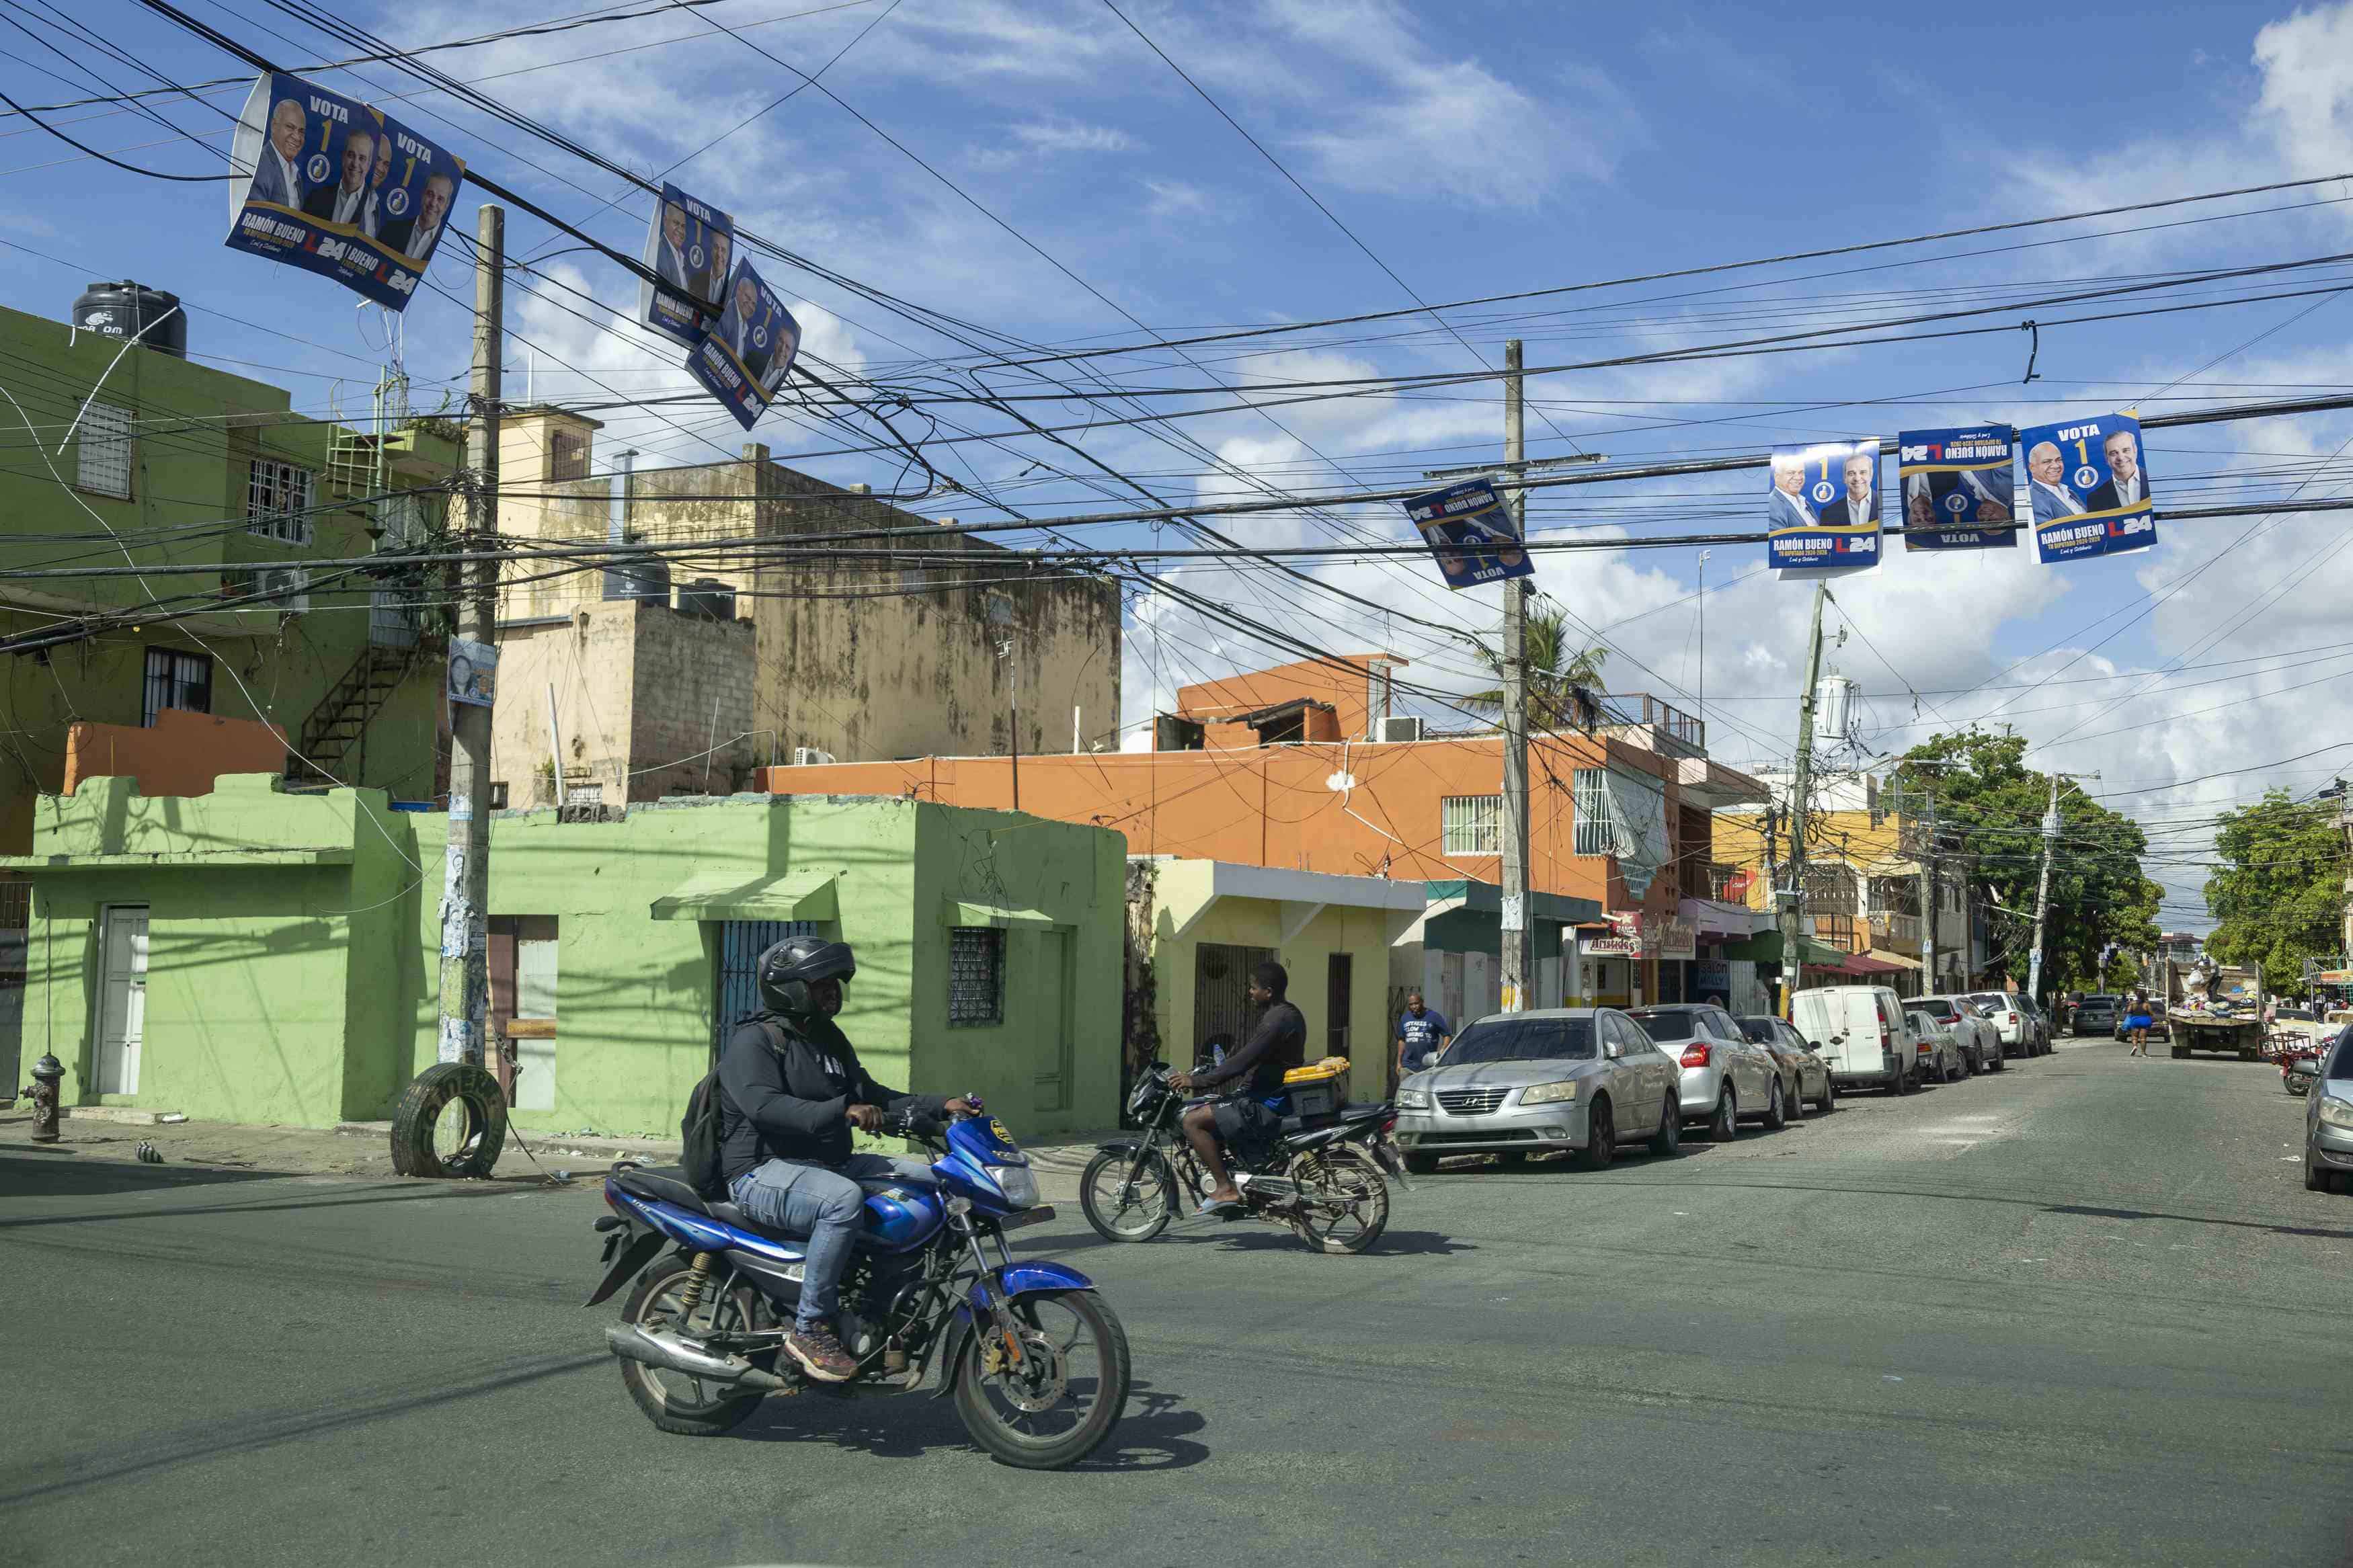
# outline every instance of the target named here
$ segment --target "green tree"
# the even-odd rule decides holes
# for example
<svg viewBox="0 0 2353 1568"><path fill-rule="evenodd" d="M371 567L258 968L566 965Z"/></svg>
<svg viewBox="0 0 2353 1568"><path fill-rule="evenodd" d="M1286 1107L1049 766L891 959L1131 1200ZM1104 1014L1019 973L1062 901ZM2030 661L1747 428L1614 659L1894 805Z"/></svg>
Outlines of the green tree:
<svg viewBox="0 0 2353 1568"><path fill-rule="evenodd" d="M2304 960L2332 958L2340 945L2345 854L2334 801L2295 802L2285 790L2274 789L2257 802L2221 816L2217 834L2218 863L2203 888L2209 911L2218 923L2205 942L2209 952L2220 962L2257 966L2267 989L2302 991Z"/></svg>
<svg viewBox="0 0 2353 1568"><path fill-rule="evenodd" d="M1567 636L1566 613L1556 605L1532 605L1526 616L1524 646L1526 666L1528 720L1532 732L1579 727L1577 689L1599 692L1609 649L1599 646L1574 648ZM1482 644L1478 652L1498 686L1465 696L1465 705L1485 711L1501 712L1503 666L1500 651Z"/></svg>
<svg viewBox="0 0 2353 1568"><path fill-rule="evenodd" d="M1895 786L1916 796L1934 790L1940 825L1974 860L1973 881L1991 889L1995 901L2011 911L2034 909L2042 855L2041 823L2049 803L2050 777L2024 767L2025 739L1974 730L1936 735L1908 752L1895 772ZM2137 823L2090 800L2079 790L2063 787L2060 796L2060 833L2052 860L2043 977L2046 987L2097 989L2120 970L2112 962L2107 976L2101 973L2100 954L2111 942L2126 949L2153 947L2159 934L2154 921L2163 889L2141 871L2147 839ZM2023 984L2031 973L2031 924L2008 945L2004 962L2010 975Z"/></svg>

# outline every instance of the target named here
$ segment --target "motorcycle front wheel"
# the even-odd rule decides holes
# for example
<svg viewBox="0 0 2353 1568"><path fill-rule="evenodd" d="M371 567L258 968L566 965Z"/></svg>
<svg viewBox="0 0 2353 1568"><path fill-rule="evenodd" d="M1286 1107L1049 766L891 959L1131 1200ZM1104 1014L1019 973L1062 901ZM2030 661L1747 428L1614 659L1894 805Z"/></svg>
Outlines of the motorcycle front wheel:
<svg viewBox="0 0 2353 1568"><path fill-rule="evenodd" d="M1008 1305L1019 1327L1021 1358L1017 1363L1007 1354L992 1324L979 1322L955 1370L956 1412L975 1441L1000 1461L1018 1468L1058 1470L1077 1464L1104 1441L1123 1412L1130 1384L1129 1351L1122 1324L1108 1305L1092 1289L1026 1293Z"/></svg>
<svg viewBox="0 0 2353 1568"><path fill-rule="evenodd" d="M1326 1254L1357 1254L1370 1247L1386 1226L1389 1205L1387 1184L1375 1159L1355 1144L1333 1143L1295 1156L1286 1173L1298 1184L1303 1211L1292 1223L1296 1235Z"/></svg>
<svg viewBox="0 0 2353 1568"><path fill-rule="evenodd" d="M1177 1205L1176 1174L1164 1156L1155 1150L1146 1156L1139 1169L1133 1151L1103 1151L1083 1170L1080 1194L1082 1211L1092 1228L1107 1241L1142 1243L1152 1239L1168 1226Z"/></svg>

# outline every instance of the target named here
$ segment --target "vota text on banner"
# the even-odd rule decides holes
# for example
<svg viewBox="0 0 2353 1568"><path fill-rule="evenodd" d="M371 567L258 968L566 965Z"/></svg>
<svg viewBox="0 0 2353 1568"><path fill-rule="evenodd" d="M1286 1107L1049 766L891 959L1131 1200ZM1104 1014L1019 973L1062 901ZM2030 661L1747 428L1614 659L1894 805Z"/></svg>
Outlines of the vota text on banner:
<svg viewBox="0 0 2353 1568"><path fill-rule="evenodd" d="M1870 440L1776 449L1772 454L1767 498L1768 564L1785 573L1809 576L1852 572L1878 565L1883 542L1878 487L1879 441Z"/></svg>
<svg viewBox="0 0 2353 1568"><path fill-rule="evenodd" d="M333 279L375 304L404 310L437 248L464 179L465 162L448 149L362 102L281 72L257 79L232 137L228 247Z"/></svg>
<svg viewBox="0 0 2353 1568"><path fill-rule="evenodd" d="M2006 425L1903 432L1899 437L1899 480L1903 500L1905 551L2015 547L2021 505L2017 495L2014 469L2015 429Z"/></svg>
<svg viewBox="0 0 2353 1568"><path fill-rule="evenodd" d="M687 368L699 383L723 403L748 432L764 415L798 353L800 326L747 261L737 261L727 286L723 310L687 359Z"/></svg>
<svg viewBox="0 0 2353 1568"><path fill-rule="evenodd" d="M640 279L640 321L691 350L698 346L712 321L723 312L733 260L733 217L665 183L652 219L641 260L661 284Z"/></svg>
<svg viewBox="0 0 2353 1568"><path fill-rule="evenodd" d="M2158 542L2141 426L2133 413L2119 413L2026 428L2021 431L2039 561L2047 563L2144 550Z"/></svg>
<svg viewBox="0 0 2353 1568"><path fill-rule="evenodd" d="M1476 479L1409 499L1403 503L1410 519L1430 546L1449 587L1457 590L1533 574L1535 567L1511 516L1489 480Z"/></svg>

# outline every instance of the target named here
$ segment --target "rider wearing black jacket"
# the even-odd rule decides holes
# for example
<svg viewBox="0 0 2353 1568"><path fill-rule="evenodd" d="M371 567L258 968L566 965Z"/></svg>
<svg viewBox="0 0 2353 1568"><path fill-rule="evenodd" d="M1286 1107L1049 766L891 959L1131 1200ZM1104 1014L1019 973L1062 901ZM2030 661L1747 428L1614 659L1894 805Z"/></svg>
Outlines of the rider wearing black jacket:
<svg viewBox="0 0 2353 1568"><path fill-rule="evenodd" d="M1270 960L1253 968L1248 997L1262 1010L1250 1037L1216 1068L1171 1075L1170 1084L1181 1092L1223 1094L1223 1099L1192 1107L1182 1119L1186 1136L1215 1185L1202 1206L1206 1213L1240 1204L1240 1193L1226 1167L1220 1148L1261 1139L1276 1128L1278 1120L1263 1101L1283 1093L1284 1073L1303 1064L1306 1030L1303 1014L1286 999L1287 971Z"/></svg>

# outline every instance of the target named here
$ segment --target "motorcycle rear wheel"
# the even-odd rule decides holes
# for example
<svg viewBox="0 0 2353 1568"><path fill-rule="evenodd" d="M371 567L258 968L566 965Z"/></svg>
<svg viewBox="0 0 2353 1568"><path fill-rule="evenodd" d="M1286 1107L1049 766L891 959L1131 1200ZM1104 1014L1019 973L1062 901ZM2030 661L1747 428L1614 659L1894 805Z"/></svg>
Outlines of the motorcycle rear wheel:
<svg viewBox="0 0 2353 1568"><path fill-rule="evenodd" d="M1140 1243L1155 1238L1172 1220L1177 1204L1176 1174L1159 1152L1151 1152L1134 1179L1134 1189L1124 1205L1120 1199L1134 1158L1132 1152L1106 1151L1097 1153L1082 1174L1081 1196L1082 1209L1092 1227L1108 1242Z"/></svg>
<svg viewBox="0 0 2353 1568"><path fill-rule="evenodd" d="M621 1377L633 1400L659 1429L680 1436L712 1436L726 1433L750 1415L763 1396L763 1392L711 1381L621 1358ZM623 1321L650 1329L668 1329L691 1335L713 1331L748 1331L760 1326L753 1319L760 1310L751 1288L737 1284L719 1301L714 1326L707 1299L696 1310L691 1327L679 1324L679 1307L691 1270L685 1257L673 1253L655 1263L640 1276L623 1308Z"/></svg>
<svg viewBox="0 0 2353 1568"><path fill-rule="evenodd" d="M952 1375L955 1378L955 1405L973 1440L1003 1463L1030 1469L1064 1469L1091 1455L1106 1438L1121 1416L1130 1387L1130 1356L1124 1329L1112 1309L1092 1289L1029 1292L1013 1299L1009 1310L1025 1330L1053 1348L1045 1386L1030 1384L1016 1371L990 1372L985 1357L993 1329L985 1320L968 1339ZM1051 1399L1045 1409L1027 1408Z"/></svg>
<svg viewBox="0 0 2353 1568"><path fill-rule="evenodd" d="M1327 1254L1350 1255L1365 1252L1376 1242L1386 1226L1390 1206L1387 1184L1378 1166L1370 1155L1351 1143L1333 1143L1295 1156L1285 1173L1297 1184L1307 1212L1293 1221L1293 1231L1303 1240Z"/></svg>

